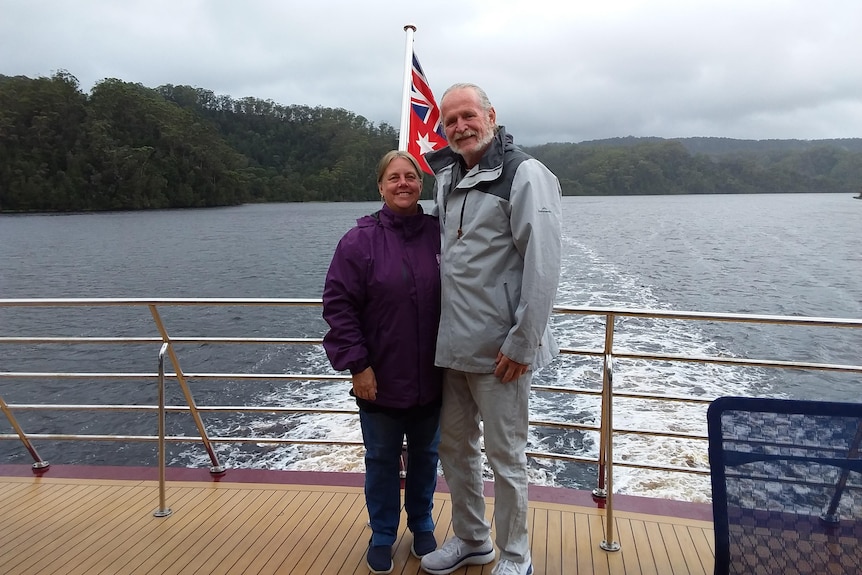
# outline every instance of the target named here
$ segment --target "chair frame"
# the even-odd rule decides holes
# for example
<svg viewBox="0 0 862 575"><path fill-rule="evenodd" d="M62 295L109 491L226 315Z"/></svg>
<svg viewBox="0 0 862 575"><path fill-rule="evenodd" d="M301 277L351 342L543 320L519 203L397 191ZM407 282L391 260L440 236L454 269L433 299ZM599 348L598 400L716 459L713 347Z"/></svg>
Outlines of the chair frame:
<svg viewBox="0 0 862 575"><path fill-rule="evenodd" d="M842 496L847 488L850 473L862 473L862 460L860 456L860 443L862 439L862 403L847 403L747 397L722 397L711 403L707 412L715 540L715 575L725 575L731 572L735 552L739 552L735 545L731 545L731 531L728 497L728 470L750 463L810 464L840 469L831 498L823 503L823 511L819 518L808 513L780 512L784 517L799 518L798 525L809 533L828 534L830 549L841 549L841 561L845 573L862 574L858 556L844 557L842 545L852 545L853 539L862 546L862 510L854 509L851 517L838 518L837 512ZM744 412L775 415L814 416L818 418L845 418L848 424L856 420L855 435L840 438L848 440L846 445L820 446L808 441L794 443L792 437L783 437L780 445L759 439L746 444L745 439L726 437L723 416L730 412ZM731 472L731 478L750 478L759 481L808 485L816 484L823 478L814 477L798 478L736 475ZM741 509L747 516L777 514L773 511L735 506L735 511ZM786 561L800 565L798 573L806 573L805 562L789 556ZM774 545L770 544L768 554L784 548L781 541L775 541ZM741 529L755 530L753 526L741 527L734 521L737 532ZM759 498L768 500L770 493L756 493ZM857 479L849 487L857 489L860 483ZM796 455L785 453L782 449L797 451ZM735 444L752 450L734 449ZM825 489L826 483L820 483L817 487ZM761 473L769 467L765 466L759 469ZM832 540L842 542L836 547ZM745 560L751 562L751 553ZM763 537L761 528L758 537ZM818 545L809 545L813 550ZM819 449L820 453L809 453ZM832 488L832 480L827 485Z"/></svg>

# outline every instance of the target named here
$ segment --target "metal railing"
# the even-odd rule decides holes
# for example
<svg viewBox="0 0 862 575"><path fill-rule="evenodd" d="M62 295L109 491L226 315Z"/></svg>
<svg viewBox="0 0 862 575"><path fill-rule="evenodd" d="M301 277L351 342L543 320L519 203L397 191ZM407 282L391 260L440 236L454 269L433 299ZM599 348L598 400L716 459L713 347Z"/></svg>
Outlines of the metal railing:
<svg viewBox="0 0 862 575"><path fill-rule="evenodd" d="M185 345L287 345L320 346L321 337L220 337L178 336L171 334L161 314L164 309L182 307L210 308L233 307L321 307L320 299L194 298L94 298L88 299L0 299L0 313L40 308L85 309L102 308L147 309L158 334L119 337L107 336L8 335L4 323L0 322L0 358L10 357L3 351L11 346L40 347L103 345L108 346L153 346L153 362L158 361L158 372L0 371L0 408L13 429L11 433L0 434L0 441L20 441L33 459L33 471L44 471L49 465L38 453L33 442L74 441L157 442L161 506L155 515L170 515L164 496L165 443L200 443L206 451L213 475L225 473L213 444L230 443L361 446L361 441L282 437L210 436L201 413L355 414L357 410L297 406L197 405L189 382L210 380L329 381L349 381L349 376L339 374L299 373L211 373L183 371L178 347ZM554 428L599 436L597 457L531 450L529 457L597 466L597 476L594 496L605 499L605 538L601 547L611 552L620 548L614 540L613 469L617 467L699 475L709 475L706 467L673 465L654 461L614 460L614 440L620 436L645 437L706 441L706 433L614 427L614 404L621 400L707 405L714 397L634 392L614 389L614 364L619 361L672 362L862 374L862 365L788 360L636 351L614 343L619 323L639 319L662 322L701 322L832 329L862 330L862 320L854 319L691 312L617 308L556 306L554 312L559 317L579 316L602 321L601 344L588 348L562 347L561 354L602 362L597 381L585 381L582 386L548 385L534 380L533 391L599 398L601 405L599 425L566 421L545 421L531 418L530 425L536 428ZM159 405L95 404L6 403L3 392L14 382L33 382L57 380L106 381L157 381L159 388ZM60 411L157 413L158 425L154 435L99 434L27 432L15 414ZM198 435L167 435L164 422L165 413L189 413ZM165 379L178 382L185 405L165 405ZM167 356L175 371L165 374L164 361Z"/></svg>

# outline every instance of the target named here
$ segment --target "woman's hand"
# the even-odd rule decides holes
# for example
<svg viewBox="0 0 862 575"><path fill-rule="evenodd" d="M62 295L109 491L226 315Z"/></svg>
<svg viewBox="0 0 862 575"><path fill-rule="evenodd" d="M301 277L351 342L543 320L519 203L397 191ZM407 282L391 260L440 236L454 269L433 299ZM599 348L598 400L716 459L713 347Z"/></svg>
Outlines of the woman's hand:
<svg viewBox="0 0 862 575"><path fill-rule="evenodd" d="M352 376L353 391L355 396L366 400L373 401L376 399L377 389L376 378L372 368L370 366L361 372Z"/></svg>

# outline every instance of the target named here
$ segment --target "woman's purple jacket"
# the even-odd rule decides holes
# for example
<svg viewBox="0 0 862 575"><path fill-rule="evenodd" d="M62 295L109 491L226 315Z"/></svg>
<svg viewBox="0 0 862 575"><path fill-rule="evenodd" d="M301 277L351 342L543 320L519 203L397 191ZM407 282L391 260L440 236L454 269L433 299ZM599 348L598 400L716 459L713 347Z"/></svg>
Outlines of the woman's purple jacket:
<svg viewBox="0 0 862 575"><path fill-rule="evenodd" d="M442 370L434 366L436 339L440 313L440 284L439 269L440 233L437 219L422 212L420 205L418 215L406 216L396 214L384 205L380 212L357 219L357 225L344 235L337 246L327 274L323 294L323 316L330 328L324 339L324 348L334 369L356 374L371 366L374 371L378 388L374 406L403 409L437 403L441 396Z"/></svg>

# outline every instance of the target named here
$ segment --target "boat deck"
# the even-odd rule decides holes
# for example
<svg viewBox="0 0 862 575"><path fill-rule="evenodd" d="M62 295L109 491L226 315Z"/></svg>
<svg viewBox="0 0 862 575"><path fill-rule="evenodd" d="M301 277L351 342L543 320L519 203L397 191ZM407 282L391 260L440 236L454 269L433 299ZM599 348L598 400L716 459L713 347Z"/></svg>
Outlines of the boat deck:
<svg viewBox="0 0 862 575"><path fill-rule="evenodd" d="M0 564L5 575L190 574L366 574L365 553L369 535L360 475L292 472L241 473L234 469L218 481L202 470L188 470L180 480L168 479L164 506L173 512L167 517L153 516L160 504L158 482L153 469L115 468L111 476L93 477L53 468L39 477L26 466L0 466ZM615 501L615 538L622 548L616 552L602 551L604 513L586 492L538 487L531 495L529 522L535 574L710 575L714 567L713 523L705 518L708 505L618 497ZM394 574L421 574L419 563L410 553L411 538L403 519L394 551ZM438 542L451 535L451 505L448 493L439 489L434 499ZM490 573L493 564L463 568L455 573L476 575ZM652 507L656 513L631 510ZM494 499L489 496L489 515Z"/></svg>

